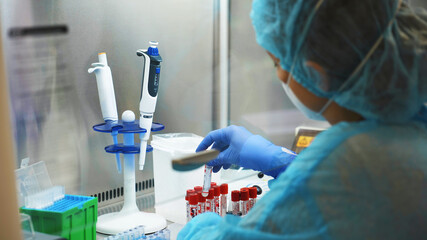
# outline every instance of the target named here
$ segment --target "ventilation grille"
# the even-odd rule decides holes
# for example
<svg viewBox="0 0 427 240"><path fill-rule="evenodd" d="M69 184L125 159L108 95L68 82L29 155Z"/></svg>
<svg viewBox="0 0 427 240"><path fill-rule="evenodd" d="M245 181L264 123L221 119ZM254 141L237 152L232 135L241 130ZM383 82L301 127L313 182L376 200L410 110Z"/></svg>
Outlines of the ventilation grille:
<svg viewBox="0 0 427 240"><path fill-rule="evenodd" d="M146 194L136 198L136 203L139 209L145 211L150 212L154 212L155 198L154 193L149 193L151 194ZM119 212L122 208L123 206L123 202L119 202L121 203L117 203L106 206L98 209L98 216L100 216L106 214L115 212Z"/></svg>
<svg viewBox="0 0 427 240"><path fill-rule="evenodd" d="M99 203L107 201L113 199L118 198L123 196L124 192L124 188L122 186L121 188L111 189L104 192L102 192L91 195L91 197L97 197ZM147 180L135 183L135 191L138 192L153 188L154 188L154 179L149 179Z"/></svg>

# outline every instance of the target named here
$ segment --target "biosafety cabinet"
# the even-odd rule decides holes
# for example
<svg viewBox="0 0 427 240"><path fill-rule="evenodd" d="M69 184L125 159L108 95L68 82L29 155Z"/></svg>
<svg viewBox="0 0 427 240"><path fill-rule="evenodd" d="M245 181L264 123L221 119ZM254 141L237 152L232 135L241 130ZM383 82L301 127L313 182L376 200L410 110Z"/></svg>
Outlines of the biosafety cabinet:
<svg viewBox="0 0 427 240"><path fill-rule="evenodd" d="M150 40L158 41L163 60L159 91L154 120L165 125L163 133L186 132L204 136L211 130L232 124L241 125L279 145L288 146L292 144L295 126L307 124L314 125L294 108L283 92L273 68L273 64L263 49L256 44L250 18L251 1L225 0L184 0L180 1L162 0L131 0L127 1L99 0L84 1L28 0L6 0L0 2L1 55L0 68L2 83L3 125L7 131L1 137L7 142L1 146L10 150L4 161L11 161L10 170L18 168L22 159L29 158L30 163L44 161L51 178L56 185L64 186L67 193L98 197L98 215L113 211L123 202L123 177L115 171L115 156L104 151L104 147L112 143L111 136L94 132L92 126L103 121L99 102L96 79L86 71L92 62L96 62L98 53L106 52L112 73L118 113L128 110L138 113L142 70L141 59L136 56L136 50L144 48ZM152 155L148 154L144 171L136 173L136 190L139 207L152 208L154 204L154 180ZM417 5L425 5L424 1L412 1Z"/></svg>

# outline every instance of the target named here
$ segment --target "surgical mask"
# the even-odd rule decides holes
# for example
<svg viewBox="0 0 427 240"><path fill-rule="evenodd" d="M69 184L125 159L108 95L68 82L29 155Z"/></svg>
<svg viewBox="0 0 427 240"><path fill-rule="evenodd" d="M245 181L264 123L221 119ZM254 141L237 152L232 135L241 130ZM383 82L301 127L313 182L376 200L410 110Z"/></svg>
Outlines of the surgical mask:
<svg viewBox="0 0 427 240"><path fill-rule="evenodd" d="M282 82L282 86L284 90L288 97L295 106L298 109L307 117L310 119L320 121L326 121L326 119L322 116L322 112L324 111L319 112L315 112L305 106L297 97L293 92L290 87L286 84ZM324 109L323 107L322 111Z"/></svg>

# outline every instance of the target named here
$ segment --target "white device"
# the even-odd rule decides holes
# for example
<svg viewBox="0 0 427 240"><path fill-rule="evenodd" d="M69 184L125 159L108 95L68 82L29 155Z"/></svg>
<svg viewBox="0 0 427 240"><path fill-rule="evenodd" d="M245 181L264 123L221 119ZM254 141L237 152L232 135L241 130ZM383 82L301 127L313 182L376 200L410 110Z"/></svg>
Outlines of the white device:
<svg viewBox="0 0 427 240"><path fill-rule="evenodd" d="M93 63L91 68L88 69L88 73L95 73L97 82L99 98L103 117L104 121L118 121L118 116L117 109L112 76L111 70L108 65L106 53L104 52L98 54L99 63Z"/></svg>
<svg viewBox="0 0 427 240"><path fill-rule="evenodd" d="M92 63L92 68L88 68L88 73L95 73L97 82L99 99L101 107L103 118L105 122L113 121L118 122L118 116L115 96L112 75L110 67L108 66L107 57L105 51L98 54L99 63ZM119 153L116 153L116 162L117 168L119 173L121 173L121 164L120 157ZM117 131L112 131L111 135L113 136L114 144L118 144L117 135Z"/></svg>
<svg viewBox="0 0 427 240"><path fill-rule="evenodd" d="M156 106L158 91L160 71L160 63L162 60L157 47L158 43L150 40L150 46L148 50L138 50L136 55L143 57L144 59L143 78L142 83L141 96L139 108L140 112L140 119L139 121L140 127L146 129L147 131L140 140L140 145L139 168L141 171L144 168L145 162L147 143L150 137L154 111Z"/></svg>

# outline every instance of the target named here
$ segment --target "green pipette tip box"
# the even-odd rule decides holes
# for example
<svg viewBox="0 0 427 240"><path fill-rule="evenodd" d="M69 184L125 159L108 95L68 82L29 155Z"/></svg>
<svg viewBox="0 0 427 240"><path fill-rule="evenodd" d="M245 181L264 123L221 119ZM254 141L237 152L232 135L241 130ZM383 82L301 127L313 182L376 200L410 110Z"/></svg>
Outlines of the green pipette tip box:
<svg viewBox="0 0 427 240"><path fill-rule="evenodd" d="M34 209L22 207L20 211L31 216L35 231L60 236L70 240L96 240L97 206L97 198L84 196L70 195L65 195L64 198L56 202L52 206L41 209Z"/></svg>

